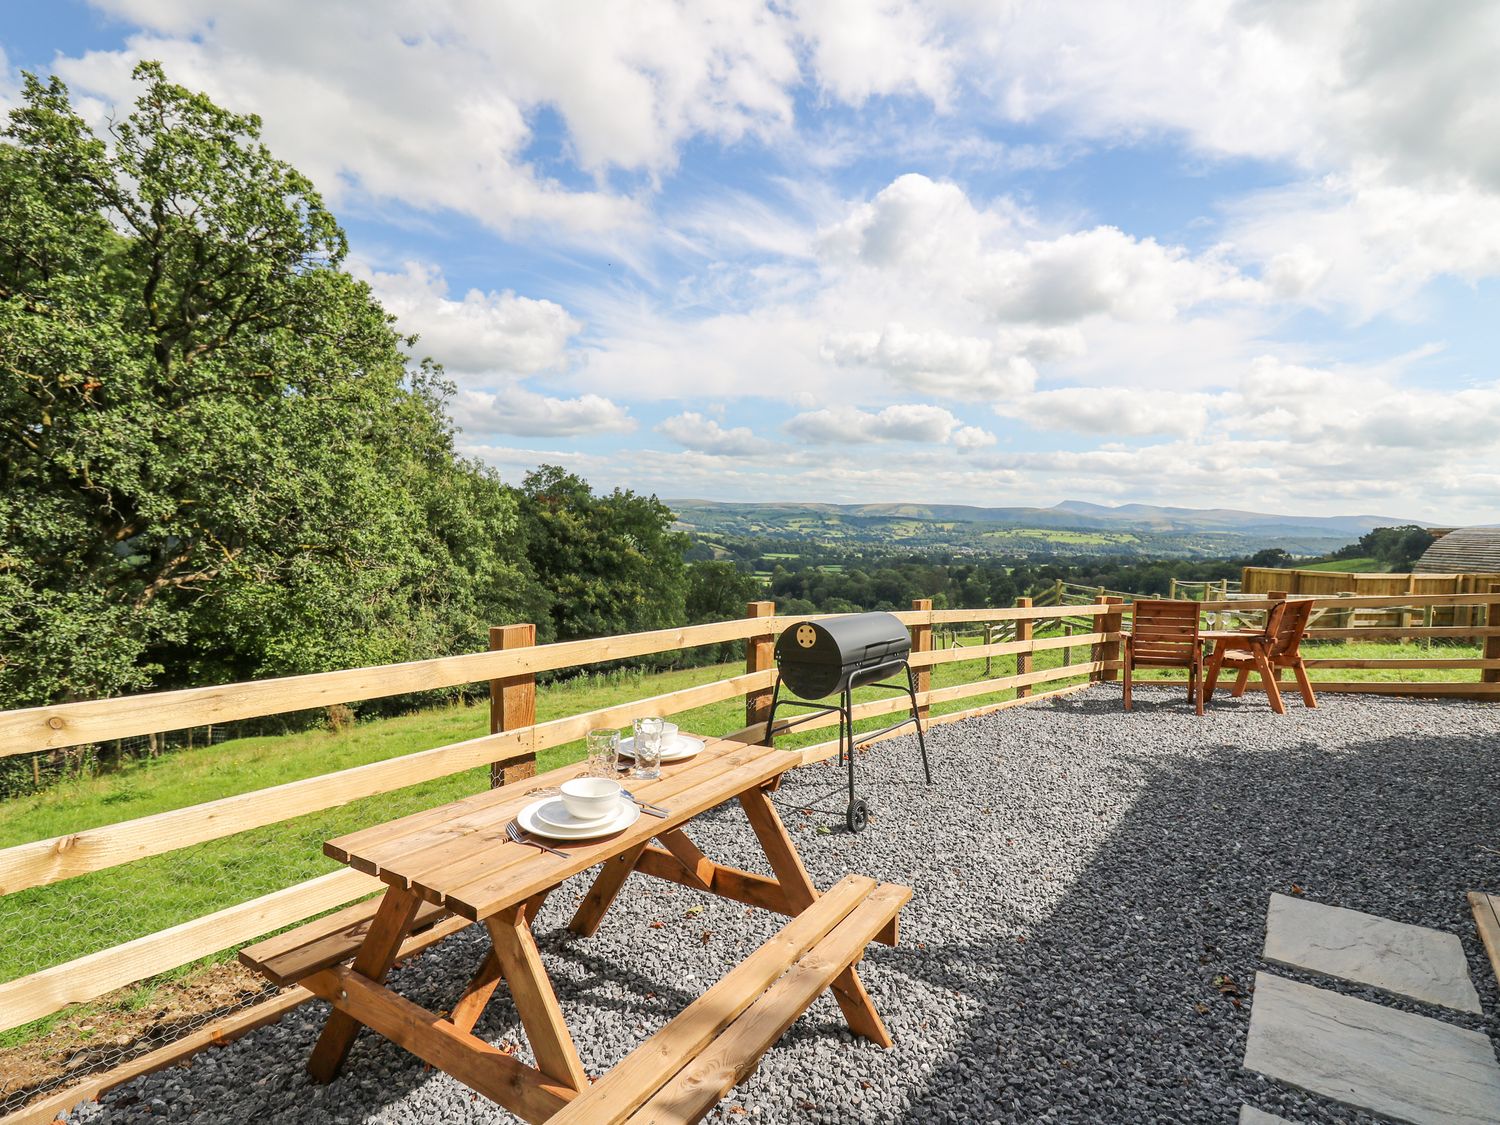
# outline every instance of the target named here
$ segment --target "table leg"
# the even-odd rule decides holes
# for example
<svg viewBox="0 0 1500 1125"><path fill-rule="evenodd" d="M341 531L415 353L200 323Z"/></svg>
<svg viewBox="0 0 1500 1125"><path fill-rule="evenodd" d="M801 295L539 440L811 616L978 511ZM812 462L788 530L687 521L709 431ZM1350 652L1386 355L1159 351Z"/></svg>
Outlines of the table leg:
<svg viewBox="0 0 1500 1125"><path fill-rule="evenodd" d="M649 841L645 842L608 860L580 905L569 925L571 931L585 937L594 935L610 906L630 874Z"/></svg>
<svg viewBox="0 0 1500 1125"><path fill-rule="evenodd" d="M452 1009L451 1020L456 1027L465 1032L471 1032L504 977L493 947L486 955L479 968ZM540 908L550 893L550 888L533 896L523 904L522 911L527 924L532 925Z"/></svg>
<svg viewBox="0 0 1500 1125"><path fill-rule="evenodd" d="M410 891L391 886L386 892L361 946L353 961L352 971L376 983L382 982L389 971L420 904L420 899ZM359 1022L343 1011L336 1009L331 1012L309 1060L308 1069L316 1081L326 1083L336 1076L360 1028Z"/></svg>
<svg viewBox="0 0 1500 1125"><path fill-rule="evenodd" d="M588 1079L567 1028L555 993L546 974L535 940L527 923L524 903L485 920L501 971L507 983L540 1071L545 1076L580 1091L588 1087Z"/></svg>
<svg viewBox="0 0 1500 1125"><path fill-rule="evenodd" d="M481 964L452 1010L450 1018L455 1027L464 1032L472 1031L487 1004L503 979L499 962L491 949L486 954Z"/></svg>
<svg viewBox="0 0 1500 1125"><path fill-rule="evenodd" d="M769 796L759 787L740 794L740 802L792 909L799 912L811 905L819 896ZM894 1043L852 964L836 978L831 987L850 1030L888 1049Z"/></svg>

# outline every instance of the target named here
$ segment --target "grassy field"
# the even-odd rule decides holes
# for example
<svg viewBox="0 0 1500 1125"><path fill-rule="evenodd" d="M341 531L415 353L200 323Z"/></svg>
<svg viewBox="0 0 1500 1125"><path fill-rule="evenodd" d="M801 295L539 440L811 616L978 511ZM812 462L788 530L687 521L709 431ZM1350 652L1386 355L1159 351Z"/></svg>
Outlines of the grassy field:
<svg viewBox="0 0 1500 1125"><path fill-rule="evenodd" d="M328 838L478 791L488 784L487 769L478 769L82 877L0 898L0 981L9 980L334 870L338 865L321 854L321 843ZM122 768L0 804L0 847L62 835L473 738L487 732L487 705L452 706L330 730L243 739L126 763ZM712 681L743 670L734 664L652 674L620 672L543 686L538 692L537 717L544 721ZM1350 658L1478 655L1478 647L1332 643L1306 646L1305 655ZM743 702L732 700L675 716L684 729L706 734L722 734L743 725ZM1318 670L1314 679L1478 680L1478 670ZM934 687L984 679L984 660L940 664L933 670ZM583 748L579 742L540 753L541 770L579 759ZM1011 697L1005 692L933 707L939 715ZM779 739L777 744L792 747L828 740L834 732L825 729ZM22 1041L50 1024L48 1019L0 1036L0 1047ZM1001 677L1015 671L1015 657L996 657L988 674ZM1036 654L1037 669L1061 666L1063 653L1058 650ZM126 1006L149 985L115 999ZM1082 646L1072 651L1075 661L1088 659ZM979 636L967 636L962 645L982 644ZM861 724L866 729L885 723L883 717Z"/></svg>
<svg viewBox="0 0 1500 1125"><path fill-rule="evenodd" d="M1372 558L1359 557L1307 564L1299 564L1296 569L1344 573L1387 573L1387 564Z"/></svg>
<svg viewBox="0 0 1500 1125"><path fill-rule="evenodd" d="M1058 545L1066 545L1077 548L1132 544L1139 541L1139 536L1126 532L1094 532L1049 528L1003 528L982 532L983 538L989 540L1035 541Z"/></svg>

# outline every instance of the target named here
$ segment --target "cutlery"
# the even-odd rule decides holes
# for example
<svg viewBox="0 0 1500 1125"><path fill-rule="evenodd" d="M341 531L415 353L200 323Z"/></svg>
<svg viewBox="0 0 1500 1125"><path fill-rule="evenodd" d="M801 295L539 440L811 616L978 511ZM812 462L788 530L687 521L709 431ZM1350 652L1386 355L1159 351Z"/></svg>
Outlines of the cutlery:
<svg viewBox="0 0 1500 1125"><path fill-rule="evenodd" d="M507 833L510 839L519 844L529 844L562 858L569 858L568 854L530 837L520 828L519 824L513 821L507 826Z"/></svg>
<svg viewBox="0 0 1500 1125"><path fill-rule="evenodd" d="M670 810L650 802L642 800L636 797L629 791L622 788L621 795L634 803L650 814L665 818L670 814Z"/></svg>

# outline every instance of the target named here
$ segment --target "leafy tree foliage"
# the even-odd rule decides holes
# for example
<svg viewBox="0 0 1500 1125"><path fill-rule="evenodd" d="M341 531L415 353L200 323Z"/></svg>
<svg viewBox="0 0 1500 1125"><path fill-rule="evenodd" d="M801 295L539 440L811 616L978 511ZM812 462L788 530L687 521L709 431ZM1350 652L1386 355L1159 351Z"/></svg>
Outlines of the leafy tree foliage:
<svg viewBox="0 0 1500 1125"><path fill-rule="evenodd" d="M732 562L704 560L691 563L688 568L685 601L685 614L688 624L727 620L743 616L748 602L760 600L764 594L761 582Z"/></svg>
<svg viewBox="0 0 1500 1125"><path fill-rule="evenodd" d="M551 599L550 634L559 640L666 628L683 623L687 583L684 555L689 539L671 530L675 515L655 497L618 489L606 495L595 495L586 480L557 466L542 466L525 477L520 490L531 563Z"/></svg>
<svg viewBox="0 0 1500 1125"><path fill-rule="evenodd" d="M480 647L483 625L534 615L544 602L525 563L517 500L491 473L456 457L443 404L449 390L434 367L408 365L403 339L367 288L340 269L346 238L310 183L260 144L258 119L234 114L166 80L159 65L139 66L140 98L104 143L72 108L64 85L28 76L0 153L0 707L110 694L123 690L352 666Z"/></svg>
<svg viewBox="0 0 1500 1125"><path fill-rule="evenodd" d="M1420 557L1437 539L1428 530L1418 525L1376 528L1360 538L1357 542L1334 553L1333 558L1369 557L1379 560L1393 572L1409 572Z"/></svg>

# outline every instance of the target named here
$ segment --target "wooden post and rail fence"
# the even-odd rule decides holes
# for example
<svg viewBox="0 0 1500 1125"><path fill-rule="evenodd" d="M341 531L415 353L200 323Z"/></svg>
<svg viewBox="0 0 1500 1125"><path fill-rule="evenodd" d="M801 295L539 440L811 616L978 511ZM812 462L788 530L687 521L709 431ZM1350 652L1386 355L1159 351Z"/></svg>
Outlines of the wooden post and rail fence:
<svg viewBox="0 0 1500 1125"><path fill-rule="evenodd" d="M623 726L644 715L672 715L736 698L744 699L746 725L723 736L751 742L762 739L774 680L774 638L794 619L776 615L772 602L754 602L742 619L651 632L538 645L533 625L521 624L492 628L487 651L406 663L0 712L0 757L37 754L89 744L489 681L490 732L480 737L181 808L0 849L0 901L9 896L482 767L489 770L491 784L510 784L534 775L537 752L575 742L592 728ZM898 616L910 631L919 707L933 726L1118 679L1123 625L1131 606L1107 593L1091 604L1032 605L1027 598L1011 608L936 610L924 599ZM0 984L0 1032L234 948L380 890L379 880L351 869L342 869ZM536 722L536 674L737 641L745 643L745 672L711 682L544 722ZM1308 658L1309 668L1480 669L1479 681L1319 681L1319 692L1368 692L1500 700L1500 624L1487 612L1482 625L1313 628L1308 640L1419 635L1443 639L1482 638L1482 657L1371 659ZM295 988L112 1071L45 1098L1 1120L0 1125L41 1123L72 1102L273 1019L312 995ZM1499 585L1483 594L1357 598L1358 608L1490 606L1500 603ZM1015 639L951 648L933 648L935 627L998 623L1013 626ZM959 661L986 668L981 679L933 686L934 668ZM892 713L909 706L904 696L863 701L854 707L857 721ZM837 744L832 740L791 752L808 765L834 756ZM1204 611L1267 609L1275 600L1204 602ZM990 676L991 659L1015 656L1015 674ZM798 723L798 732L835 725L832 715ZM1056 651L1065 663L1037 669L1035 657ZM932 709L964 701L975 704L943 714ZM1072 663L1075 648L1089 659Z"/></svg>

